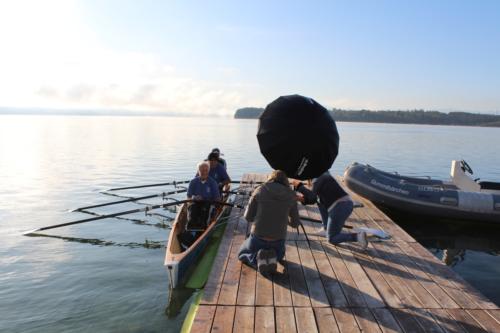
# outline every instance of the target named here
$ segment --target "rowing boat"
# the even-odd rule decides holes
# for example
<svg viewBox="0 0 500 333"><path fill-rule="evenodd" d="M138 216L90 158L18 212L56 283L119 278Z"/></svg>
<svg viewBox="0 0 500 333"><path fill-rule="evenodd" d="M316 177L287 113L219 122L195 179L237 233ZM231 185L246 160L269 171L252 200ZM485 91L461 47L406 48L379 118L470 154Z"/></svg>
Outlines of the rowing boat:
<svg viewBox="0 0 500 333"><path fill-rule="evenodd" d="M164 265L167 267L170 283L170 288L175 288L179 287L189 274L191 267L195 265L209 241L211 235L220 221L225 212L227 205L220 205L216 210L207 227L187 249L183 249L178 237L186 228L188 213L188 204L184 203L181 207L173 224L166 247L166 253Z"/></svg>

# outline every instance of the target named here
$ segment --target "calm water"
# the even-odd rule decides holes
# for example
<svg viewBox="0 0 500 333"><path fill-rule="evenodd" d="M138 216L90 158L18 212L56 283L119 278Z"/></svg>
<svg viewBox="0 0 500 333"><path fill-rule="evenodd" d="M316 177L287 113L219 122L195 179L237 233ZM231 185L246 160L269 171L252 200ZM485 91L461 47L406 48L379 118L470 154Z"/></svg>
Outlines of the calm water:
<svg viewBox="0 0 500 333"><path fill-rule="evenodd" d="M239 179L244 172L268 172L269 168L259 152L255 136L257 120L151 117L0 116L0 283L0 331L11 332L135 332L178 331L187 310L186 304L175 317L165 315L178 312L168 307L168 280L163 266L164 244L168 236L168 229L155 226L158 220L141 214L133 217L150 223L143 225L124 220L106 220L52 230L46 234L56 237L24 237L19 234L25 230L86 217L80 213L68 213L68 209L114 199L97 192L110 187L190 178L193 174L195 166L213 147L220 147L225 156L232 179ZM500 181L500 155L496 144L500 139L500 129L459 127L340 123L341 149L332 171L340 174L351 161L367 163L385 170L411 175L428 175L443 178L448 177L451 159L466 159L481 179ZM499 228L443 226L407 221L404 227L440 258L445 257L459 273L500 305L500 281ZM98 211L106 213L129 209L135 205L123 205ZM126 192L131 195L158 193L162 188Z"/></svg>

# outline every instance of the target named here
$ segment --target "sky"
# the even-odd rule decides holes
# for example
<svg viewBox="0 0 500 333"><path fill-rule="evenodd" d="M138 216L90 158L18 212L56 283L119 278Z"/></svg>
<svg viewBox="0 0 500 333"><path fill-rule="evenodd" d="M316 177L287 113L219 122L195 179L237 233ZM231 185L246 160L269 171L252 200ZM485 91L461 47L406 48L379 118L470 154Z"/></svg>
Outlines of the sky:
<svg viewBox="0 0 500 333"><path fill-rule="evenodd" d="M64 109L90 109L170 112L179 114L232 115L236 109L249 106L263 107L281 95L299 94L311 97L328 108L391 110L423 109L445 111L465 111L500 114L500 1L433 1L429 0L411 1L207 1L50 0L38 1L0 0L0 107Z"/></svg>

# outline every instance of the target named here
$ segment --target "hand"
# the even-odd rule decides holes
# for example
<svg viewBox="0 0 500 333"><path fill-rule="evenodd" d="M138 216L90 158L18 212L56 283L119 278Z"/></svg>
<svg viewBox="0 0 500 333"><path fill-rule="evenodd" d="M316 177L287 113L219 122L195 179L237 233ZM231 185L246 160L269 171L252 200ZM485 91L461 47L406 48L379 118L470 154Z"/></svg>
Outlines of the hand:
<svg viewBox="0 0 500 333"><path fill-rule="evenodd" d="M294 186L295 187L297 187L301 182L300 180L294 179L290 179L290 184Z"/></svg>
<svg viewBox="0 0 500 333"><path fill-rule="evenodd" d="M200 195L195 195L193 198L194 201L199 201L203 200L203 197Z"/></svg>
<svg viewBox="0 0 500 333"><path fill-rule="evenodd" d="M296 200L302 203L304 203L304 197L302 193L296 193Z"/></svg>

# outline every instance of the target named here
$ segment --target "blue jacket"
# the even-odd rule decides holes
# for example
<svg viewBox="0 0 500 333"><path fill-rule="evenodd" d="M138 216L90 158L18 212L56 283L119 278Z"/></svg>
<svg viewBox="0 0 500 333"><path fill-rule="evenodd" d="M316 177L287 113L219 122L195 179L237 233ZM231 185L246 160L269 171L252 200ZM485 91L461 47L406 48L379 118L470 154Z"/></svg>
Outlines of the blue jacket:
<svg viewBox="0 0 500 333"><path fill-rule="evenodd" d="M203 182L199 176L198 176L190 181L187 193L187 197L192 197L197 195L201 196L205 200L220 200L220 195L217 183L216 181L209 177Z"/></svg>

